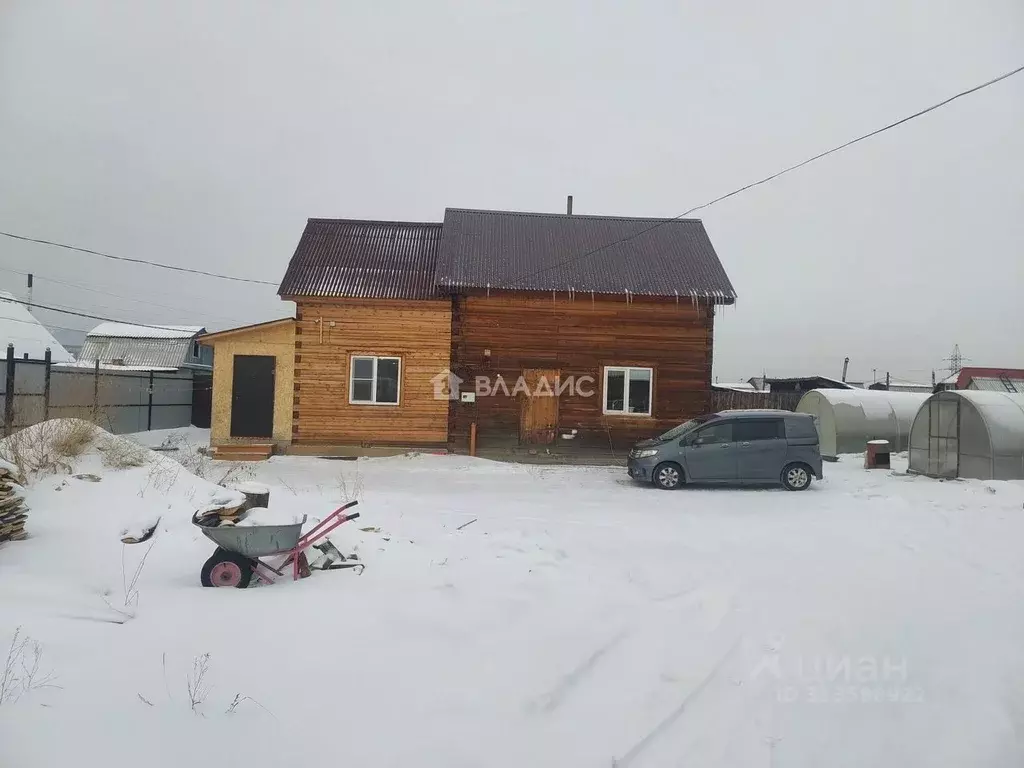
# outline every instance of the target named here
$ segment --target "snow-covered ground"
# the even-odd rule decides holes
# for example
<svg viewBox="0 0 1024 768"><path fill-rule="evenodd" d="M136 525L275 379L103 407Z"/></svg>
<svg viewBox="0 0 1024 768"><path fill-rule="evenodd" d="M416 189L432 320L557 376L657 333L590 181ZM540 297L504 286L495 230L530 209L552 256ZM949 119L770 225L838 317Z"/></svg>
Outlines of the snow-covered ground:
<svg viewBox="0 0 1024 768"><path fill-rule="evenodd" d="M344 461L279 456L235 474L271 487L271 505L316 518L357 493L362 517L331 537L343 552L357 551L366 571L317 572L303 581L242 590L200 588L198 571L214 547L190 523L190 515L230 465L204 465L205 481L177 468L166 455L145 467L113 471L89 454L75 468L102 476L100 482L48 475L28 489L30 540L0 546L0 662L17 627L43 650L37 681L52 672L56 687L39 687L0 707L0 764L24 768L75 763L173 768L229 765L496 766L1007 766L1024 764L1024 485L998 482L945 482L862 468L856 456L826 466L826 479L804 494L773 490L684 490L668 493L631 484L619 468L536 468L457 457L423 456ZM122 547L120 532L161 516L152 542ZM195 712L188 692L196 658L208 657ZM138 581L129 582L148 551Z"/></svg>

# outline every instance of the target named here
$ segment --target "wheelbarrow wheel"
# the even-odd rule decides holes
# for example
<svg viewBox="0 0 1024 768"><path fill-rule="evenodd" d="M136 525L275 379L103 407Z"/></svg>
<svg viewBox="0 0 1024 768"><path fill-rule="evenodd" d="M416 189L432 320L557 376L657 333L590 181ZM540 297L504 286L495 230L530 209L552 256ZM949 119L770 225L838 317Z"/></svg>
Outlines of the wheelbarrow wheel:
<svg viewBox="0 0 1024 768"><path fill-rule="evenodd" d="M249 558L237 553L218 548L212 556L205 563L201 572L201 582L204 587L225 587L246 588L250 583L253 573L253 563Z"/></svg>

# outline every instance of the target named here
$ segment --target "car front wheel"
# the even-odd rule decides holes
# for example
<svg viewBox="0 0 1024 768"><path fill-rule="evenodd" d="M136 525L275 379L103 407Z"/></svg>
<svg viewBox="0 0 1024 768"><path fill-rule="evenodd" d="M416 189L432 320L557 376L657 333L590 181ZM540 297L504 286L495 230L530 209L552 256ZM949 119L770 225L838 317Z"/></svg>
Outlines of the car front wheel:
<svg viewBox="0 0 1024 768"><path fill-rule="evenodd" d="M812 478L811 470L805 464L794 463L786 466L783 470L781 477L783 486L788 490L793 491L801 491L805 490L810 486Z"/></svg>
<svg viewBox="0 0 1024 768"><path fill-rule="evenodd" d="M666 490L673 490L679 487L683 482L683 475L681 467L677 464L671 462L667 462L658 465L655 469L652 475L654 484L659 488Z"/></svg>

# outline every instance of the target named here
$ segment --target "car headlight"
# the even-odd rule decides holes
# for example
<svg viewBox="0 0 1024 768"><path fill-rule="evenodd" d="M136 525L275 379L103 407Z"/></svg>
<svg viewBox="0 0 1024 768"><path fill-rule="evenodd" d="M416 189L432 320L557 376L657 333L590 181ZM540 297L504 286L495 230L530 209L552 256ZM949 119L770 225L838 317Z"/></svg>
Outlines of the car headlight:
<svg viewBox="0 0 1024 768"><path fill-rule="evenodd" d="M657 449L644 449L636 452L636 458L646 458L651 457L657 455L658 451Z"/></svg>

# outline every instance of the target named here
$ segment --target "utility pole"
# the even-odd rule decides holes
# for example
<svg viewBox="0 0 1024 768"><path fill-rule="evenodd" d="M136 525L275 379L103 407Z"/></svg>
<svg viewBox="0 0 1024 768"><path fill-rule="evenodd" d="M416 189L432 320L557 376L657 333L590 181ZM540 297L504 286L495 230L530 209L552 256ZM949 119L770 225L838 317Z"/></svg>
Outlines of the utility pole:
<svg viewBox="0 0 1024 768"><path fill-rule="evenodd" d="M886 390L889 390L891 379L890 374L887 370L886 375Z"/></svg>

